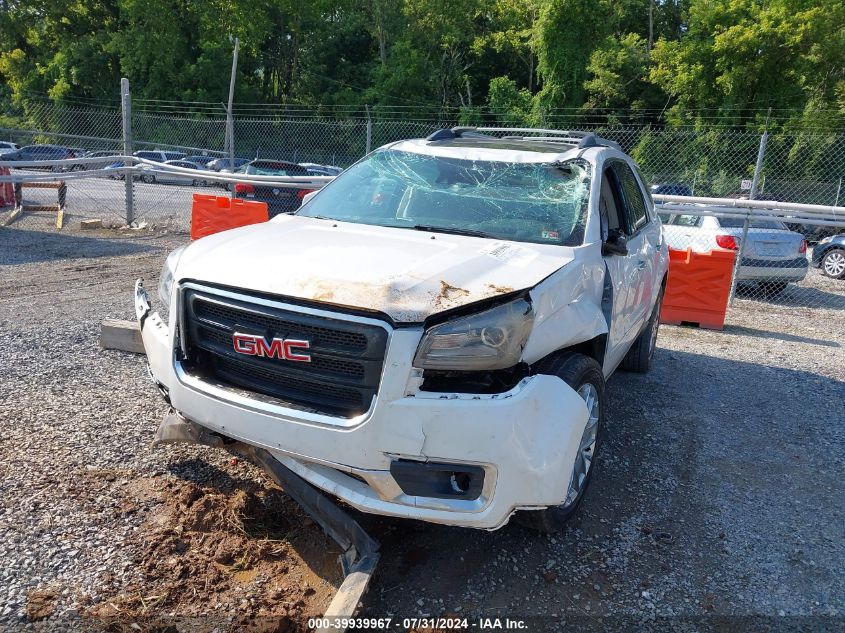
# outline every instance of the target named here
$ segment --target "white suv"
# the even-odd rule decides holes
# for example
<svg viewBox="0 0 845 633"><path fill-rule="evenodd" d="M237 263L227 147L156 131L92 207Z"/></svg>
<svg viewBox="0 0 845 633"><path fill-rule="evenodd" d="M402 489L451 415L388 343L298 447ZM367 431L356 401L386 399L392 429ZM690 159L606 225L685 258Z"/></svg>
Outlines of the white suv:
<svg viewBox="0 0 845 633"><path fill-rule="evenodd" d="M647 371L657 336L660 299L667 275L667 250L647 187L631 159L614 144L589 134L546 131L457 128L382 147L352 166L307 200L296 214L206 237L168 256L158 293L169 314L166 324L154 311L139 280L135 301L152 375L180 416L178 423L260 447L307 481L363 511L491 530L504 525L515 511L539 529L557 530L583 499L601 442L606 411L605 381L617 367ZM162 426L160 436L176 436Z"/></svg>

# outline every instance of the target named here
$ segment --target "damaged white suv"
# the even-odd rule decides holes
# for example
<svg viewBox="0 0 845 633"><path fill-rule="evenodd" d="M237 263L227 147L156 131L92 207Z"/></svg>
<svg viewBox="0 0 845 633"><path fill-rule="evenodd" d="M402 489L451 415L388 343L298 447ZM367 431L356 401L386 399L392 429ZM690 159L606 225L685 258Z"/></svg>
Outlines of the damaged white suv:
<svg viewBox="0 0 845 633"><path fill-rule="evenodd" d="M617 367L647 371L654 351L662 290L666 283L668 253L648 189L632 161L616 144L586 133L490 128L453 128L422 139L396 142L371 153L309 198L295 214L204 238L168 256L158 292L169 316L165 320L152 310L142 283L137 283L135 301L151 372L174 409L158 433L167 439L213 434L262 448L303 479L362 511L489 530L503 526L515 512L539 529L557 530L583 499L600 449L606 410L605 381ZM174 423L193 428L192 433L172 433Z"/></svg>

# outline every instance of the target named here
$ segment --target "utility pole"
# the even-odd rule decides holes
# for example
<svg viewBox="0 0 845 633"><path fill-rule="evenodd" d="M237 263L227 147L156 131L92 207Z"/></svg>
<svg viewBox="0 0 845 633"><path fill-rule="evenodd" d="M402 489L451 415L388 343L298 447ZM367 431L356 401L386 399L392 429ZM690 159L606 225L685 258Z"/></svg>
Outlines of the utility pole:
<svg viewBox="0 0 845 633"><path fill-rule="evenodd" d="M129 82L127 78L121 78L120 84L121 96L122 121L123 143L123 155L128 157L132 155L133 150L131 124L131 99ZM126 221L127 225L131 225L134 221L134 195L133 180L134 172L129 170L124 170L125 190L125 205ZM132 166L132 163L124 161L124 166Z"/></svg>
<svg viewBox="0 0 845 633"><path fill-rule="evenodd" d="M653 47L653 43L654 39L653 35L654 27L653 29L654 22L653 18L654 6L654 0L649 0L648 15L648 43L647 48L649 55Z"/></svg>
<svg viewBox="0 0 845 633"><path fill-rule="evenodd" d="M234 38L234 48L228 100L226 130L226 141L229 159L229 168L234 171L234 139L233 104L235 81L236 77L239 46L239 38Z"/></svg>

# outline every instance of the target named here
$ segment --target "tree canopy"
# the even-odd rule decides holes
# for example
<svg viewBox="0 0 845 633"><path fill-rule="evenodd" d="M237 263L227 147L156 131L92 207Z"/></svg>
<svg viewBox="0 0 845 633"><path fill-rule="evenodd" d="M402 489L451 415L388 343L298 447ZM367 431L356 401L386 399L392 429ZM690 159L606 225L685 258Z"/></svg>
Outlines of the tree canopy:
<svg viewBox="0 0 845 633"><path fill-rule="evenodd" d="M17 106L34 96L72 103L115 100L120 76L128 76L136 99L220 103L227 98L233 36L241 39L236 98L237 103L298 104L328 107L381 107L401 109L410 118L434 112L459 112L463 121L483 117L528 124L542 123L552 113L653 122L698 124L715 122L736 127L758 127L771 107L774 122L785 125L840 125L845 111L845 1L836 0L315 0L305 3L289 0L3 0L0 4L0 99Z"/></svg>

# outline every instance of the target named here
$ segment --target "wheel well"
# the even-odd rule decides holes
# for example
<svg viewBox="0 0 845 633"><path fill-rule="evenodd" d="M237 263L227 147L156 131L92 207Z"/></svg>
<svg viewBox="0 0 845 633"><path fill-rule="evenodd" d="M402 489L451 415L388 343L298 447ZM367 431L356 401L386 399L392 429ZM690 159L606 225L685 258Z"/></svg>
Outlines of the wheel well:
<svg viewBox="0 0 845 633"><path fill-rule="evenodd" d="M532 368L537 366L545 359L563 352L574 352L579 353L594 359L603 367L606 350L607 340L607 334L602 334L588 340L556 350L540 361L531 366Z"/></svg>

